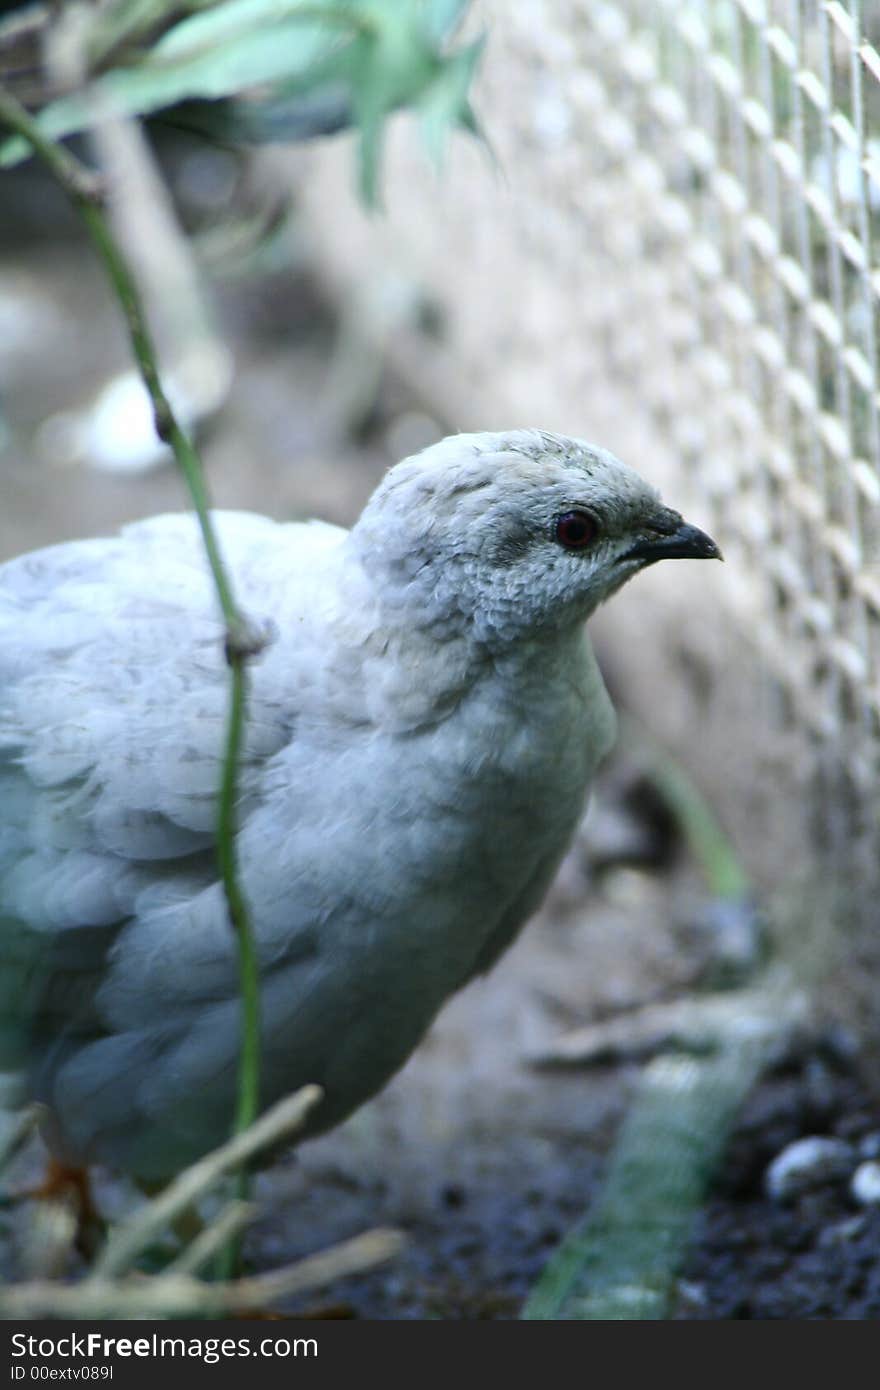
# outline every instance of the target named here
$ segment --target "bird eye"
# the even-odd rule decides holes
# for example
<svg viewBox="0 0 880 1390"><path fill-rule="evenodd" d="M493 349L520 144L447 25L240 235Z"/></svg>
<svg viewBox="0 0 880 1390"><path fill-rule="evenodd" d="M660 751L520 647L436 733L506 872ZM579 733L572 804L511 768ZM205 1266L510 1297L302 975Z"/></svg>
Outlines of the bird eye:
<svg viewBox="0 0 880 1390"><path fill-rule="evenodd" d="M555 526L555 538L565 548L574 550L586 548L594 541L598 533L597 521L588 513L577 509L561 514L557 519Z"/></svg>

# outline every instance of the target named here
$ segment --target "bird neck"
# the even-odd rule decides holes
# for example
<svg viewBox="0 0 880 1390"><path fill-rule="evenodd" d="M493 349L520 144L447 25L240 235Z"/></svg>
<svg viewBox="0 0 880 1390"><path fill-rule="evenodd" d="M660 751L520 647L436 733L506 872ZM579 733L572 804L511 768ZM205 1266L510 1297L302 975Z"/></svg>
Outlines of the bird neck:
<svg viewBox="0 0 880 1390"><path fill-rule="evenodd" d="M438 584L436 592L426 593L424 585L385 569L381 557L368 566L356 550L352 550L344 567L340 611L346 615L338 635L357 652L369 705L376 723L399 730L419 728L442 721L484 680L498 681L518 699L539 699L541 688L556 681L580 680L585 660L593 661L582 618L551 626L524 626L511 621L502 627L482 621L472 608L456 604L452 591Z"/></svg>

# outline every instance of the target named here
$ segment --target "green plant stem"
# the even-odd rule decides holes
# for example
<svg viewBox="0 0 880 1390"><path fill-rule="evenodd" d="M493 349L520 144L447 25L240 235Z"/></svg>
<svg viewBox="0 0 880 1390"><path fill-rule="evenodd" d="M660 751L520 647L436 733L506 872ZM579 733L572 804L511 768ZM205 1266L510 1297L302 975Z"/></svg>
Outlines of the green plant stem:
<svg viewBox="0 0 880 1390"><path fill-rule="evenodd" d="M241 889L236 852L236 820L237 778L243 736L246 701L246 670L242 658L230 661L231 679L231 695L217 823L217 855L225 890L230 917L235 928L238 950L243 1012L239 1085L234 1130L239 1133L251 1125L259 1113L260 1030L259 995L259 969L253 933L245 900Z"/></svg>
<svg viewBox="0 0 880 1390"><path fill-rule="evenodd" d="M648 754L646 771L677 821L687 845L703 875L711 893L718 898L731 901L741 901L749 897L751 889L750 881L732 842L722 827L709 803L685 769L638 720L628 714L620 719L621 738L631 747L640 748Z"/></svg>
<svg viewBox="0 0 880 1390"><path fill-rule="evenodd" d="M230 702L216 824L218 864L229 914L238 945L240 990L242 1003L242 1032L235 1131L242 1131L256 1119L259 1104L260 1038L259 972L253 932L240 882L236 852L238 763L243 737L246 702L246 666L248 658L260 651L265 639L249 625L236 604L213 526L201 463L195 447L178 422L161 384L157 356L136 282L124 254L115 239L104 211L104 193L101 180L60 146L45 137L21 104L0 86L0 121L27 140L77 207L106 270L125 317L135 359L151 400L157 433L172 449L194 505L226 630L225 649L231 677Z"/></svg>
<svg viewBox="0 0 880 1390"><path fill-rule="evenodd" d="M27 141L35 152L43 161L80 210L86 205L99 207L103 201L103 187L100 179L95 173L84 166L65 149L45 137L26 109L8 92L0 85L0 121Z"/></svg>

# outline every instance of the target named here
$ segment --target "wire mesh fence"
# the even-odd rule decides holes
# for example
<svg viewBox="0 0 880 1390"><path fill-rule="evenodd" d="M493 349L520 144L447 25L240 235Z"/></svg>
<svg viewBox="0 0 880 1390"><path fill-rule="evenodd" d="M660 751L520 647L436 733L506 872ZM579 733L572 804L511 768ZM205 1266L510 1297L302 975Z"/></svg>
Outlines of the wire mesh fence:
<svg viewBox="0 0 880 1390"><path fill-rule="evenodd" d="M689 491L730 555L722 595L735 616L721 639L690 589L688 632L673 635L710 674L713 698L688 705L679 663L659 685L666 705L682 707L665 731L692 757L695 718L719 775L713 790L736 811L761 786L764 820L741 814L759 855L772 821L778 878L792 871L783 821L811 823L797 850L802 861L830 846L846 897L871 916L878 861L877 775L880 770L880 462L877 349L880 185L880 5L802 0L551 0L480 0L472 16L490 35L480 106L502 173L494 176L485 158L459 150L442 193L422 175L402 139L390 161L389 224L367 230L345 212L341 181L312 166L305 194L321 227L320 253L337 276L353 264L403 267L440 299L447 315L445 348L405 346L406 368L429 361L423 378L460 427L537 423L595 436L656 478L683 507ZM639 593L639 647L661 664L683 609L650 613L657 586ZM745 692L737 715L725 703L737 681Z"/></svg>
<svg viewBox="0 0 880 1390"><path fill-rule="evenodd" d="M880 278L874 252L880 196L880 59L864 25L880 28L880 9L864 15L859 5L665 0L659 4L578 6L591 50L584 93L608 167L603 197L622 204L602 220L635 224L631 251L636 280L651 263L649 203L663 232L662 294L681 310L674 332L645 333L632 372L685 459L692 458L723 517L723 530L737 532L761 589L751 598L749 630L796 719L824 746L823 765L837 774L823 799L835 837L873 836L880 718L880 548L880 435L878 431L877 308ZM622 270L620 247L608 246Z"/></svg>

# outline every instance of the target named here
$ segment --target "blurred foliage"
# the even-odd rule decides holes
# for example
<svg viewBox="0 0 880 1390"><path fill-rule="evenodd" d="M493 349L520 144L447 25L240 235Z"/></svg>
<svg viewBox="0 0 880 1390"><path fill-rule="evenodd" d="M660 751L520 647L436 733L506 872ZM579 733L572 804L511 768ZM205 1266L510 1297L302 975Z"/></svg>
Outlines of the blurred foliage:
<svg viewBox="0 0 880 1390"><path fill-rule="evenodd" d="M483 47L483 38L456 45L451 41L469 0L184 0L108 0L101 4L70 3L46 12L46 36L50 58L45 93L27 101L44 135L57 140L87 130L109 114L141 117L158 115L226 143L299 140L353 126L359 131L359 178L361 194L368 205L376 205L381 144L386 118L404 106L418 114L429 154L439 161L449 132L456 127L478 131L468 94ZM12 166L30 155L23 140L14 137L0 146L0 163ZM11 70L0 30L0 69ZM59 90L57 74L63 72L68 90Z"/></svg>

